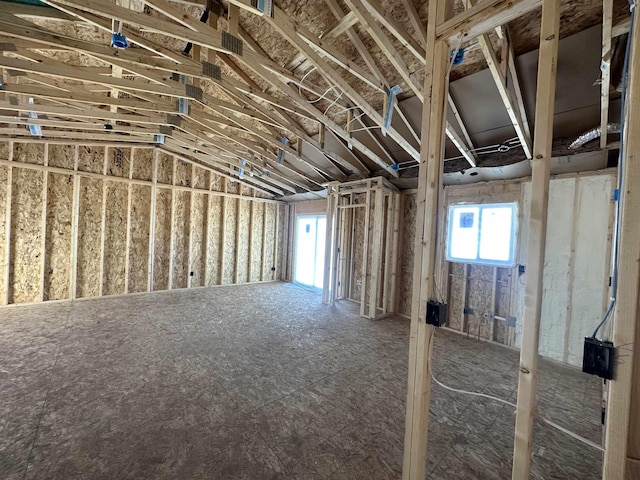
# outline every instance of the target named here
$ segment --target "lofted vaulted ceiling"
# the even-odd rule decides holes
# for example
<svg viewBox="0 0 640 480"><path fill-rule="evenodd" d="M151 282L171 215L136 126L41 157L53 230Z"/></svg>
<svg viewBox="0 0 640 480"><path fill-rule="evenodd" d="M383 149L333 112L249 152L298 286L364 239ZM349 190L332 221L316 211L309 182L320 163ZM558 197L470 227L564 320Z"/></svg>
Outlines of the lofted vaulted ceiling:
<svg viewBox="0 0 640 480"><path fill-rule="evenodd" d="M424 31L427 3L410 0L371 0L277 1L270 16L260 10L263 1L175 0L55 0L10 2L0 0L0 66L4 69L0 106L0 138L31 137L80 143L150 144L214 168L274 196L320 190L325 183L382 174L390 178L399 177L398 165L417 164L419 157L419 108L423 99ZM508 5L511 21L470 41L457 19L448 32L453 51L464 48L464 61L451 65L451 79L463 78L487 67L513 130L514 144L521 148L521 159L531 157L531 135L516 57L537 47L539 31L539 0L491 1L455 0L456 19L467 9L478 11L496 4ZM476 166L478 149L464 123L464 109L450 95L446 142L468 166ZM602 22L603 2L592 0L563 1L562 38ZM624 32L627 9L624 1L604 0L611 10L611 37ZM124 50L111 47L113 32L122 32L130 46Z"/></svg>

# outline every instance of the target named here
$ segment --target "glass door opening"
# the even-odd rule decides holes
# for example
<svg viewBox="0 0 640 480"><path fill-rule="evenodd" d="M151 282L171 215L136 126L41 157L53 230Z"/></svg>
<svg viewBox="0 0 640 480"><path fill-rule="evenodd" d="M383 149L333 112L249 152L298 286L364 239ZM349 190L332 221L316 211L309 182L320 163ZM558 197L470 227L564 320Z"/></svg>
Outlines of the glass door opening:
<svg viewBox="0 0 640 480"><path fill-rule="evenodd" d="M306 215L297 217L296 226L296 238L294 282L319 289L323 289L324 262L326 235L326 215Z"/></svg>

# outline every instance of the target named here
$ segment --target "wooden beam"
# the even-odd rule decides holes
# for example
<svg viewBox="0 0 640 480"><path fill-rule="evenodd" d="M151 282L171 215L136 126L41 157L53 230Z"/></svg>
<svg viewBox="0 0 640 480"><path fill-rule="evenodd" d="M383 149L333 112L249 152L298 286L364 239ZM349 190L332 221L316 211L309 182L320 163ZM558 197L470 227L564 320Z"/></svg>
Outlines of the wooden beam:
<svg viewBox="0 0 640 480"><path fill-rule="evenodd" d="M372 108L350 84L337 72L312 48L296 33L298 26L288 18L286 14L282 13L277 16L277 20L264 16L266 22L283 36L302 53L304 53L322 74L342 89L347 97L373 120L377 124L381 126L383 122L382 116ZM320 112L312 105L305 101L301 101L298 93L289 87L280 85L276 81L273 85L280 88L283 93L299 103L301 107L313 114L315 118L340 135L344 140L348 142L348 133L325 115ZM395 129L390 129L389 136L395 141L413 157L417 159L420 155ZM354 146L375 160L379 158L364 145L354 142ZM233 0L234 3L249 11L253 10L250 6L250 2ZM256 65L247 65L268 81L270 75L265 75ZM381 167L388 169L389 173L396 176L397 172L381 161ZM243 56L239 57L246 65L246 60Z"/></svg>
<svg viewBox="0 0 640 480"><path fill-rule="evenodd" d="M371 55L368 49L354 28L352 27L345 31L346 34L371 72L375 77L379 83L388 87L388 83L385 78L385 76L380 69ZM340 19L344 17L344 13L337 0L325 0L325 2L336 18ZM349 12L350 14L355 16L354 12Z"/></svg>
<svg viewBox="0 0 640 480"><path fill-rule="evenodd" d="M70 266L70 299L73 300L77 297L77 279L78 257L79 218L80 202L80 176L78 175L79 157L79 145L74 146L73 188L71 230L71 243Z"/></svg>
<svg viewBox="0 0 640 480"><path fill-rule="evenodd" d="M606 148L607 144L607 128L609 121L609 100L610 88L612 52L611 48L612 40L613 0L603 0L602 48L601 69L601 108L600 112L601 116L600 127L601 127L600 144L600 148Z"/></svg>
<svg viewBox="0 0 640 480"><path fill-rule="evenodd" d="M374 19L386 28L402 45L405 48L417 58L421 60L425 58L425 53L424 48L417 39L407 33L404 27L385 11L383 5L377 0L360 0L362 5L371 16ZM411 20L411 13L409 10L407 13ZM418 33L424 35L424 26L421 32ZM409 1L404 2L409 4Z"/></svg>
<svg viewBox="0 0 640 480"><path fill-rule="evenodd" d="M240 245L241 216L240 214L242 205L242 201L239 197L236 201L236 219L235 238L234 242L235 246L234 276L233 283L238 284L239 282L239 277ZM241 186L239 186L239 193L241 194L242 190Z"/></svg>
<svg viewBox="0 0 640 480"><path fill-rule="evenodd" d="M280 271L278 264L278 252L280 225L279 227L280 215L280 205L275 205L275 215L274 236L273 265L273 273L272 280L278 280L278 276Z"/></svg>
<svg viewBox="0 0 640 480"><path fill-rule="evenodd" d="M523 328L520 360L512 477L515 480L529 478L531 463L531 451L535 409L539 336L543 288L543 280L550 172L550 167L552 152L553 126L559 33L560 0L543 0L539 55L536 101L535 128L532 165L532 192L526 262L527 268L525 283L525 300L523 316Z"/></svg>
<svg viewBox="0 0 640 480"><path fill-rule="evenodd" d="M104 292L104 272L105 250L106 224L107 193L108 185L107 176L108 156L111 151L111 148L105 148L104 152L102 174L103 175L102 186L101 222L99 269L99 292L98 296L102 296Z"/></svg>
<svg viewBox="0 0 640 480"><path fill-rule="evenodd" d="M325 40L333 39L350 30L358 21L353 12L349 12L347 15L341 14L337 16L338 22L335 26L329 29L322 37ZM291 71L302 70L303 72L309 69L311 65L302 53L297 53L291 61L289 61L285 67L286 69Z"/></svg>
<svg viewBox="0 0 640 480"><path fill-rule="evenodd" d="M85 72L82 68L65 66L57 62L39 63L3 56L0 56L0 66L15 70L35 73L59 78L77 80L113 87L133 92L141 92L162 95L179 98L189 98L186 92L185 86L177 83L173 88L167 87L153 83L146 83L94 74Z"/></svg>
<svg viewBox="0 0 640 480"><path fill-rule="evenodd" d="M65 175L74 175L74 170L56 167L46 167L40 164L36 164L12 162L7 160L0 159L0 166L24 169L41 172L46 171L50 173L57 173ZM131 179L124 177L119 177L90 172L78 171L77 175L82 178L90 178L100 180L106 180L115 183L122 183L126 185L130 184L144 186L153 186L153 181ZM246 198L236 194L226 193L213 191L209 192L207 190L185 186L177 186L158 184L157 187L173 191L184 192L189 192L193 191L203 193L210 193L211 195L235 199L240 198ZM256 201L274 204L282 204L281 201L256 197ZM182 157L175 156L182 161L188 161ZM115 147L121 148L119 145ZM136 145L131 146L136 148Z"/></svg>
<svg viewBox="0 0 640 480"><path fill-rule="evenodd" d="M205 155L190 151L184 151L184 146L177 142L168 142L162 146L161 150L182 160L191 163L195 163L202 167L230 180L235 180L233 176L237 173L234 169L217 165L213 169L212 162L214 157L210 154ZM252 176L251 181L246 183L248 186L268 195L274 196L274 194L283 196L284 192L266 183L260 181ZM240 182L244 184L245 180ZM198 148L203 150L203 147ZM204 149L205 153L208 150ZM193 158L188 158L187 155Z"/></svg>
<svg viewBox="0 0 640 480"><path fill-rule="evenodd" d="M48 199L48 184L49 174L45 171L43 175L42 210L41 215L41 246L40 244L41 254L40 288L41 300L43 301L47 300L46 295L46 256L47 234L47 221ZM45 167L49 165L49 147L46 143L44 146L44 161L43 163Z"/></svg>
<svg viewBox="0 0 640 480"><path fill-rule="evenodd" d="M74 21L74 18L58 10L42 6L16 3L10 2L3 2L2 8L4 13L15 15L22 18L45 19L49 21L64 22L70 22Z"/></svg>
<svg viewBox="0 0 640 480"><path fill-rule="evenodd" d="M173 271L175 252L174 228L176 204L176 196L177 190L171 188L170 226L170 234L169 257L169 267L168 290L171 290L173 286ZM177 163L175 155L172 158L172 181L171 183L174 187L176 184Z"/></svg>
<svg viewBox="0 0 640 480"><path fill-rule="evenodd" d="M188 249L187 264L188 268L187 277L187 288L192 288L192 278L193 246L193 225L194 203L194 191L191 191L189 195L189 210L188 233ZM190 186L193 187L195 183L195 165L191 163L190 167L191 171L191 177Z"/></svg>
<svg viewBox="0 0 640 480"><path fill-rule="evenodd" d="M371 280L369 288L369 315L372 319L377 317L378 295L380 287L382 258L383 254L382 249L384 210L384 192L382 182L379 181L375 189L374 207L373 216L374 220L371 259L372 257L371 276Z"/></svg>
<svg viewBox="0 0 640 480"><path fill-rule="evenodd" d="M253 241L255 236L254 229L256 212L255 214L255 202L252 198L250 201L250 215L249 230L248 247L249 257L247 275L248 282L253 282L252 275L252 268L255 252L253 245ZM255 190L252 196L255 197Z"/></svg>
<svg viewBox="0 0 640 480"><path fill-rule="evenodd" d="M219 285L224 285L225 258L226 237L227 231L226 225L227 211L228 207L227 206L228 198L225 196L222 201L221 218L221 233L219 261ZM223 192L227 194L228 188L228 179L223 177Z"/></svg>
<svg viewBox="0 0 640 480"><path fill-rule="evenodd" d="M38 104L31 104L19 103L15 105L8 101L4 101L0 103L0 110L26 112L34 112L39 114L52 115L75 118L76 117L86 119L86 118L115 121L119 121L136 124L156 126L161 125L170 125L166 116L154 115L135 115L103 110L83 107L83 111L67 107ZM113 103L112 107L117 109L117 103Z"/></svg>
<svg viewBox="0 0 640 480"><path fill-rule="evenodd" d="M449 92L448 99L448 103L451 110L463 136L464 140L464 144L470 154L476 159L476 155L473 150L474 150L474 145L473 143L455 102L453 98ZM452 126L449 123L448 130L453 130Z"/></svg>
<svg viewBox="0 0 640 480"><path fill-rule="evenodd" d="M437 241L438 206L444 155L443 135L446 127L446 108L448 84L449 46L436 38L436 26L448 17L452 7L452 0L433 0L429 2L424 90L426 94L422 116L422 135L416 222L414 268L409 353L407 401L404 445L403 480L423 480L425 476L430 393L430 360L434 327L426 324L426 301L435 299L435 253Z"/></svg>
<svg viewBox="0 0 640 480"><path fill-rule="evenodd" d="M625 34L629 32L630 28L630 16L628 16L614 24L612 28L612 37L614 38Z"/></svg>
<svg viewBox="0 0 640 480"><path fill-rule="evenodd" d="M13 142L9 141L9 163L7 166L6 203L5 208L5 260L4 283L5 294L4 303L7 305L11 303L11 295L12 291L11 284L11 251L12 217L13 177L13 168L12 166L14 154L14 146Z"/></svg>
<svg viewBox="0 0 640 480"><path fill-rule="evenodd" d="M417 11L413 0L401 0L401 3L405 10L409 18L409 20L420 44L424 49L426 46L426 24L421 20Z"/></svg>
<svg viewBox="0 0 640 480"><path fill-rule="evenodd" d="M127 201L126 224L125 251L124 284L124 292L125 294L129 293L130 261L131 239L132 210L133 202L133 184L129 183L127 186ZM128 176L129 180L133 179L133 175L136 149L132 147Z"/></svg>
<svg viewBox="0 0 640 480"><path fill-rule="evenodd" d="M32 97L62 100L76 103L115 106L129 110L139 111L149 111L157 113L170 114L176 114L178 113L175 103L164 101L159 98L154 102L150 102L133 99L116 99L102 95L97 95L93 93L84 93L79 88L80 92L66 91L54 88L22 84L5 83L3 86L5 92L27 95ZM68 85L68 88L76 88L81 87L78 85Z"/></svg>
<svg viewBox="0 0 640 480"><path fill-rule="evenodd" d="M479 44L487 62L489 69L510 119L522 146L524 153L528 159L532 159L532 154L531 139L528 133L528 125L525 126L519 111L518 107L512 98L507 85L507 80L502 71L489 37L487 34L483 34L478 37Z"/></svg>
<svg viewBox="0 0 640 480"><path fill-rule="evenodd" d="M335 270L332 268L336 254L336 246L332 243L335 237L338 211L337 209L338 197L336 193L335 183L331 182L327 187L326 220L325 241L324 264L322 298L323 303L327 305L333 305L335 298L335 290L331 289L332 281L332 276L336 274Z"/></svg>
<svg viewBox="0 0 640 480"><path fill-rule="evenodd" d="M640 284L640 224L637 220L640 209L640 198L638 190L640 183L640 169L638 164L640 148L640 62L640 48L637 43L640 36L640 24L636 15L630 35L631 48L623 141L621 204L617 292L613 320L612 340L614 344L616 357L613 381L609 382L609 395L606 415L604 468L603 479L608 480L624 480L637 478L640 471L640 359L640 325L638 303Z"/></svg>
<svg viewBox="0 0 640 480"><path fill-rule="evenodd" d="M261 259L261 264L260 281L264 281L266 277L266 270L267 266L266 251L267 227L266 229L267 221L267 210L266 205L263 205L262 231L262 236Z"/></svg>
<svg viewBox="0 0 640 480"><path fill-rule="evenodd" d="M445 132L447 136L458 150L460 151L462 155L465 159L469 163L471 167L476 167L476 159L473 153L469 149L465 143L465 140L459 136L459 135L447 121L445 129Z"/></svg>
<svg viewBox="0 0 640 480"><path fill-rule="evenodd" d="M148 266L148 271L147 292L152 292L154 288L153 284L154 272L155 244L155 237L156 215L158 166L159 154L159 150L154 147L153 156L151 195L149 218L149 235L148 258L147 262Z"/></svg>
<svg viewBox="0 0 640 480"><path fill-rule="evenodd" d="M213 281L210 275L208 266L210 261L211 239L213 232L213 225L209 218L212 210L211 201L212 203L213 196L207 193L206 197L205 222L206 226L204 230L205 240L205 254L204 263L205 267L204 286L209 286L213 284ZM208 190L211 190L212 179L213 177L211 172L207 172L206 183Z"/></svg>
<svg viewBox="0 0 640 480"><path fill-rule="evenodd" d="M387 203L385 216L386 222L384 234L384 266L382 286L382 300L381 304L382 310L382 315L386 315L390 312L389 303L389 296L391 292L391 259L395 250L392 245L393 227L393 204L394 194L392 193L385 195L386 203Z"/></svg>
<svg viewBox="0 0 640 480"><path fill-rule="evenodd" d="M543 0L483 0L470 8L445 21L439 23L437 27L437 35L439 39L445 39L454 48L459 42L460 33L469 41L500 26L510 22L541 6Z"/></svg>
<svg viewBox="0 0 640 480"><path fill-rule="evenodd" d="M365 216L363 242L363 262L361 272L361 285L360 308L360 316L366 316L366 309L368 306L366 303L366 295L369 284L367 280L368 272L368 260L370 219L371 213L370 211L371 207L371 180L367 180L365 211L364 214ZM368 317L372 318L370 312Z"/></svg>
<svg viewBox="0 0 640 480"><path fill-rule="evenodd" d="M347 4L359 19L361 25L370 35L391 63L421 102L424 100L424 94L422 89L414 80L401 56L384 33L379 25L370 13L361 0L345 0Z"/></svg>

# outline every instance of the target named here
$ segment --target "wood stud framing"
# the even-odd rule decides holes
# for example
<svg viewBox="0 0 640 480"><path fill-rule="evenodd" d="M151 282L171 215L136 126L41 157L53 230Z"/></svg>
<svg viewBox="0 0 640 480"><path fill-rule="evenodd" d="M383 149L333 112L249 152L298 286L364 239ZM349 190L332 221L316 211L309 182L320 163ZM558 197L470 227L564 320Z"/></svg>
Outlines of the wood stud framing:
<svg viewBox="0 0 640 480"><path fill-rule="evenodd" d="M638 297L640 273L639 263L640 255L640 224L637 220L640 204L638 189L640 182L640 170L638 166L638 153L640 149L640 55L637 39L640 38L640 23L636 15L633 34L634 42L631 50L625 132L625 138L621 193L622 203L620 230L618 291L613 317L613 341L617 357L626 360L616 363L615 380L609 383L609 398L606 412L604 470L603 476L604 480L623 480L637 478L640 473L640 383L639 377L640 361L640 326L638 304Z"/></svg>
<svg viewBox="0 0 640 480"><path fill-rule="evenodd" d="M13 142L9 142L9 164L7 168L6 201L5 216L5 239L6 243L5 248L5 273L4 271L5 304L11 303L11 261L12 217L12 198L13 176L13 169L12 165L13 159Z"/></svg>
<svg viewBox="0 0 640 480"><path fill-rule="evenodd" d="M553 134L553 123L559 34L560 0L543 0L538 75L532 169L532 193L527 252L527 273L525 283L525 300L523 316L523 328L520 358L513 464L513 479L529 478L531 463L531 451L534 422L537 374L539 337L543 289L542 285L544 262L551 158Z"/></svg>
<svg viewBox="0 0 640 480"><path fill-rule="evenodd" d="M332 304L338 299L351 297L350 287L352 279L360 282L361 286L359 302L361 315L366 318L379 318L393 312L393 295L396 288L395 279L391 272L395 267L393 257L397 254L399 218L397 207L399 195L396 188L380 176L363 181L330 184L327 199L327 227L325 249L325 269L323 295L323 303ZM362 249L356 253L354 232L356 211L362 211L363 228ZM356 198L364 198L364 203L356 203ZM359 278L354 278L358 269L361 273Z"/></svg>
<svg viewBox="0 0 640 480"><path fill-rule="evenodd" d="M192 214L184 233L190 248L184 248L184 264L189 270L207 273L209 264L210 232L213 227L207 210L201 225L195 223L195 199L189 208L189 199L204 195L205 207L217 198L223 203L230 201L243 202L256 219L258 202L264 205L262 231L252 230L259 225L250 225L252 241L257 234L261 240L262 248L249 249L247 253L252 257L247 267L260 260L261 265L257 275L246 277L248 281L269 281L279 278L280 268L272 275L265 274L278 260L276 240L272 236L279 233L277 223L272 231L267 231L267 223L277 222L279 202L259 197L254 189L248 197L246 189L237 194L214 190L208 176L213 174L204 167L191 163L186 164L192 173L190 185L157 184L161 150L144 147L150 171L147 181L136 178L141 147L129 147L132 153L122 177L112 174L109 161L114 154L114 148L105 148L99 159L99 172L85 171L81 165L81 146L74 146L71 150L68 167L52 166L48 158L51 154L48 143L41 146L43 154L39 164L14 161L14 142L8 142L9 158L0 160L0 169L7 171L6 190L8 201L2 205L5 222L3 234L8 240L4 246L3 257L6 268L2 269L2 304L19 303L15 295L16 289L12 266L18 259L14 250L19 232L14 230L16 173L30 172L30 178L38 178L42 191L38 199L37 223L38 237L29 240L35 247L38 278L34 285L35 293L34 301L63 299L50 297L52 272L57 268L51 264L57 248L52 246L54 235L47 235L48 223L55 214L50 203L62 200L47 193L54 185L53 178L68 178L68 207L70 222L68 232L68 257L66 261L64 297L71 300L86 296L86 282L79 286L79 249L85 233L80 226L82 204L86 206L85 188L91 180L98 187L97 218L97 234L93 261L96 271L96 295L119 294L141 291L151 292L167 286L154 285L154 261L156 257L156 230L158 191L166 192L173 205L173 217L171 221L170 246L173 255L169 256L171 288L178 288L174 275L174 256L183 255L181 247L179 252L175 237L178 194L185 193L187 208ZM118 291L114 291L109 266L113 246L108 217L113 214L110 194L116 187L120 191L127 210L122 212L122 270L117 275L121 282ZM141 241L134 229L134 222L147 233L143 264L147 268L143 280L137 279L135 289L131 282L139 263L134 268L134 242ZM138 187L146 187L150 209L138 212ZM191 280L184 287L220 284L221 277L209 277L203 279L198 276L198 284ZM196 245L195 229L202 229L202 242L208 245L205 251L201 244ZM195 185L195 170L206 177L206 182ZM196 248L203 249L203 255L195 262ZM179 161L165 155L170 160L169 171ZM219 248L223 253L225 239L219 236ZM235 242L234 238L227 238L226 242ZM210 259L216 263L221 259Z"/></svg>
<svg viewBox="0 0 640 480"><path fill-rule="evenodd" d="M153 291L158 198L165 193L170 200L168 289L176 288L178 204L183 193L188 199L186 287L195 287L196 228L203 228L204 268L198 275L198 284L239 283L245 275L249 282L290 277L288 257L293 246L292 207L257 197L318 190L328 184L324 303L355 296L350 279L360 270L360 314L368 318L379 318L395 311L401 204L399 193L366 165L395 177L393 149L373 133L354 135L352 122L359 111L367 116L358 120L365 129L381 127L384 117L351 85L353 76L381 95L388 83L355 27L366 30L410 89L423 103L422 134L419 138L398 105L394 107L410 131L407 138L392 127L387 134L419 168L403 479L421 480L425 477L432 329L425 322L425 303L436 296L437 270L444 263L435 258L443 240L437 233L445 134L473 167L473 144L448 89L449 53L462 37L476 38L527 158L532 160L533 173L524 316L514 448L513 479L528 478L530 473L550 163L559 25L559 0L466 1L467 10L451 16L452 0L430 0L427 26L422 25L413 1L403 0L414 36L385 16L378 0L345 0L351 11L345 13L336 0L326 0L337 22L321 39L277 8L273 17L264 16L247 0L229 1L227 33L217 29L217 16L206 24L183 14L166 0L147 0L146 5L163 15L153 16L92 0L45 0L72 17L108 31L111 16L147 31L193 43L193 58L187 58L126 29L128 38L148 50L144 56L126 50L116 59L109 48L90 42L61 36L13 16L23 6L12 6L0 14L0 29L17 43L16 55L0 55L0 67L22 71L32 83L5 82L0 120L10 125L0 130L0 136L11 136L9 158L0 162L6 171L4 304L13 303L12 242L17 233L12 222L15 175L22 168L43 176L38 296L47 301L47 225L52 177L62 173L72 176L69 275L69 299L78 298L80 219L83 179L98 180L101 187L98 295L107 294L109 190L124 183L127 189L124 293L130 293L133 212L137 185L150 188L146 291ZM633 186L640 182L635 152L640 151L640 51L633 47L623 192L621 289L614 315L613 343L633 360L618 364L616 380L611 383L607 417L604 479L634 478L640 470L640 421L634 415L640 407L638 293L638 196ZM532 141L506 23L542 5L542 17L534 141ZM285 68L272 61L239 23L242 11L259 16L300 52ZM629 24L613 25L613 1L603 0L601 147L606 148L609 104L611 39L629 29ZM313 67L346 97L335 104L351 107L344 127L299 93L303 89L313 95L323 93L319 85L302 85L299 77ZM46 48L79 53L97 61L113 60L110 75L101 68L70 67L32 51ZM30 165L14 162L14 142L45 143L43 165ZM79 167L80 144L104 146L101 173L82 172ZM75 144L73 169L64 169L48 164L51 145ZM388 34L426 66L425 85L418 85ZM109 174L109 163L116 148L132 148L128 176L119 179ZM238 75L211 79L202 73L201 47L212 64L217 57ZM138 151L153 148L151 180L136 180L133 173ZM347 34L366 67L357 66L333 46L332 39ZM15 112L38 112L49 117L37 119L48 132L44 139L29 138L25 127L37 121L19 117ZM211 257L213 199L220 199L220 237L216 260ZM360 266L354 264L356 218L362 214L364 239ZM171 185L158 184L160 154L170 154ZM262 169L264 176L239 177L238 160L247 156L248 168ZM177 182L178 162L188 162L191 178L188 187ZM212 81L226 98L193 94ZM197 200L205 194L204 225L195 226ZM343 157L326 149L329 140L338 140L347 150ZM317 123L318 135L315 139L300 124L300 119ZM498 268L492 270L492 307L495 311ZM172 100L188 100L192 113L179 112ZM249 208L248 240L238 219ZM195 186L197 168L206 173L205 189ZM446 120L447 101L459 126L454 129ZM211 191L213 174L222 176L222 191ZM160 128L172 127L161 146L155 141ZM500 60L488 34L495 30L499 37ZM189 79L184 85L166 78L171 72ZM242 39L242 53L226 44L230 34L236 44ZM36 97L36 106L8 99ZM260 244L261 265L257 273L252 269L258 250ZM227 227L225 219L235 209L235 227ZM248 241L246 266L239 246ZM292 145L282 145L283 136L294 134ZM468 322L463 311L459 329L466 331ZM112 124L112 132L99 132L104 122ZM215 279L209 270L210 261L218 264ZM494 339L495 318L491 318L489 338ZM469 265L464 265L464 290L469 277ZM273 231L266 229L272 211ZM352 174L362 179L343 183ZM263 201L262 219L256 204ZM266 254L272 236L274 250Z"/></svg>
<svg viewBox="0 0 640 480"><path fill-rule="evenodd" d="M444 41L437 38L437 26L447 19L452 3L445 0L438 0L429 2L428 21L426 35L426 71L424 91L428 93L425 99L422 117L422 138L417 205L411 322L410 334L406 420L404 447L403 480L421 480L425 478L430 391L430 361L433 327L426 324L426 301L435 298L435 259L438 204L444 155L444 134L448 83L447 71L449 56L449 47Z"/></svg>

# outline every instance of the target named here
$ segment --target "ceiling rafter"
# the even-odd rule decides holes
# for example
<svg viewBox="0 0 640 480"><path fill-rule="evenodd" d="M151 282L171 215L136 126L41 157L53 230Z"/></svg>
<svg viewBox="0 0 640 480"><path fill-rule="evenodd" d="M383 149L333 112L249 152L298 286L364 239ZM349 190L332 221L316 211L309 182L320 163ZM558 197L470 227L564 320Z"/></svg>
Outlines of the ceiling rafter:
<svg viewBox="0 0 640 480"><path fill-rule="evenodd" d="M372 119L380 128L384 122L382 116L365 101L357 91L311 47L307 43L297 32L298 26L283 12L276 8L274 16L278 19L262 16L268 23L296 48L305 54L323 76L333 83L337 85L352 102ZM321 112L307 102L302 101L302 105L307 104L307 109L315 114L319 121L335 132L348 143L351 137L345 130ZM388 135L415 159L420 158L417 150L401 135L395 129L389 128ZM360 142L352 139L353 145L364 153L394 176L398 173L367 147ZM243 8L254 13L255 9L245 2L237 0L230 0ZM286 91L295 98L299 96L290 88ZM247 61L243 57L242 61ZM298 102L302 100L297 98Z"/></svg>
<svg viewBox="0 0 640 480"><path fill-rule="evenodd" d="M502 58L499 62L488 33L484 33L478 36L478 42L493 79L527 159L532 159L532 140L521 91L519 80L515 63L512 43L506 27L498 26L495 31L499 36L502 48ZM510 74L511 84L515 93L515 98L513 98L507 84ZM467 8L471 8L474 2L470 0L465 0L464 4Z"/></svg>
<svg viewBox="0 0 640 480"><path fill-rule="evenodd" d="M243 124L241 120L235 123L240 123L244 129L250 132L248 133L256 134L248 126L248 124L244 123ZM324 171L326 176L327 172L326 170L325 172L323 167L310 160L308 160L312 165L320 171ZM336 170L330 173L336 178L344 178L340 172ZM160 78L154 78L155 81L160 84L166 83L167 82ZM230 126L235 126L234 124L226 122L222 122ZM133 71L137 71L137 68L129 67L133 69ZM117 105L112 105L112 107L117 108ZM291 154L296 153L294 152L290 152ZM226 105L226 106L228 110L228 105ZM177 113L176 111L171 113ZM170 88L173 86L171 84ZM217 99L215 101L217 104Z"/></svg>
<svg viewBox="0 0 640 480"><path fill-rule="evenodd" d="M350 27L345 33L353 44L367 66L375 77L387 88L389 88L389 83L385 76L378 66L367 48L354 28ZM395 101L394 108L406 126L416 142L419 144L419 136L400 107L399 103ZM336 18L344 17L344 12L336 0L325 0L325 2ZM365 131L370 132L370 130Z"/></svg>
<svg viewBox="0 0 640 480"><path fill-rule="evenodd" d="M128 15L127 10L116 6L106 6L93 0L86 2L62 0L47 0L47 2L81 18L86 18L85 10L90 12L114 17L118 19L122 18L142 27L147 27L151 30L171 26L170 32L163 32L170 36L202 45L206 48L232 53L222 47L218 41L221 37L221 33L191 17L189 26L197 30L192 30L146 15L132 12ZM246 63L251 57L250 67L286 95L292 98L303 110L310 111L317 121L324 122L337 132L347 142L350 136L337 124L317 110L280 80L274 79L272 74L264 70L263 63L274 64L269 60L248 52L240 56L235 57ZM382 167L387 169L391 175L398 176L396 172L374 152L360 142L353 140L353 145ZM249 90L247 93L264 97L263 93ZM413 156L417 156L417 151L408 145ZM168 8L165 1L162 8ZM405 142L397 133L396 137Z"/></svg>
<svg viewBox="0 0 640 480"><path fill-rule="evenodd" d="M346 3L357 16L361 24L378 45L385 55L412 90L421 103L424 102L424 93L421 86L416 83L399 53L391 43L379 25L378 21L396 36L404 46L424 64L426 60L424 51L400 26L381 11L380 3L370 0L345 0ZM471 166L476 167L476 159L472 150L473 146L465 126L459 114L456 119L463 134L463 138L455 131L449 122L446 123L446 135ZM455 106L453 99L449 96L449 102Z"/></svg>
<svg viewBox="0 0 640 480"><path fill-rule="evenodd" d="M358 3L362 5L374 20L378 22L386 28L408 51L421 60L425 58L426 53L424 48L414 37L407 34L405 28L401 25L390 15L385 12L383 6L376 0L358 0Z"/></svg>

